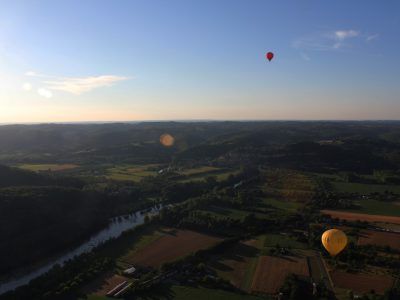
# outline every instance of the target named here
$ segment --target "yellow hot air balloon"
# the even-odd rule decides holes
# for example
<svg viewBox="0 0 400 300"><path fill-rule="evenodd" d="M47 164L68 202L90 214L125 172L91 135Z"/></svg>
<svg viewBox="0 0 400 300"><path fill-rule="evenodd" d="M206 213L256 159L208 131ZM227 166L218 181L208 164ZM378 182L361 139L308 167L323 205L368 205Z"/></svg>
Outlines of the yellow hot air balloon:
<svg viewBox="0 0 400 300"><path fill-rule="evenodd" d="M335 256L341 252L346 246L348 241L347 238L346 234L342 231L337 229L331 229L326 231L325 231L322 236L322 243L325 248L330 254L331 256Z"/></svg>

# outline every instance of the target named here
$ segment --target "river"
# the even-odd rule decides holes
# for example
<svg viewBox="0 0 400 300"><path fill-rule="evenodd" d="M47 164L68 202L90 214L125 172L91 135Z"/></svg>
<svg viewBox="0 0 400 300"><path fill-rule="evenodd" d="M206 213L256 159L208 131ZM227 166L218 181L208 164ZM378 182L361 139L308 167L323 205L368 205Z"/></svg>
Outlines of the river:
<svg viewBox="0 0 400 300"><path fill-rule="evenodd" d="M110 239L119 237L124 232L144 223L145 214L157 214L161 208L154 207L149 210L141 211L132 214L114 218L109 223L108 227L95 234L82 244L74 249L34 270L7 280L0 282L0 295L6 292L10 291L27 284L32 280L40 276L48 271L57 264L62 266L66 261L80 255L91 251L96 247Z"/></svg>

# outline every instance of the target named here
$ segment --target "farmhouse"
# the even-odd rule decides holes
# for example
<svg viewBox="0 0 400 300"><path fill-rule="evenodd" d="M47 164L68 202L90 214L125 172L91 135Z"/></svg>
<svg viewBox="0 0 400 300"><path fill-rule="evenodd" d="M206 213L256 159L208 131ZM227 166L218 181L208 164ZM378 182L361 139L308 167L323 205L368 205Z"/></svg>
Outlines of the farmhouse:
<svg viewBox="0 0 400 300"><path fill-rule="evenodd" d="M135 273L136 272L136 268L135 267L131 267L126 269L122 272L126 275L131 275Z"/></svg>

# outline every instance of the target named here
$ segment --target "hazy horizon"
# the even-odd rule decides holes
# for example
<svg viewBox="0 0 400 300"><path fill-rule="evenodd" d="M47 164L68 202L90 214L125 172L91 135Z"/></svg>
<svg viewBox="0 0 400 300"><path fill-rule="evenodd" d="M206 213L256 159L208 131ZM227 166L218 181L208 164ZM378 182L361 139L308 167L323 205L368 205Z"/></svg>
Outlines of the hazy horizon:
<svg viewBox="0 0 400 300"><path fill-rule="evenodd" d="M154 122L165 123L171 122L184 123L188 123L225 122L292 122L358 122L400 122L400 119L157 119L145 119L141 120L109 120L87 121L84 120L80 121L59 121L17 122L0 122L0 126L9 125L30 125L53 124L114 124L112 123L121 124L149 123L156 123Z"/></svg>

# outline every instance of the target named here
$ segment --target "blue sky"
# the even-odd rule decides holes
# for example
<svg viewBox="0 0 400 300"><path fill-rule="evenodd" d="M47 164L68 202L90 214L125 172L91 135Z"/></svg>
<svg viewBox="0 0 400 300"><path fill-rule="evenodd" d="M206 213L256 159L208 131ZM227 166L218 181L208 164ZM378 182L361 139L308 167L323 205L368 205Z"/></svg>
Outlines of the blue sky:
<svg viewBox="0 0 400 300"><path fill-rule="evenodd" d="M99 1L0 1L0 122L27 122L172 119L400 119L400 58L400 1L294 1L183 1ZM265 61L266 51L273 51L276 55L272 62Z"/></svg>

